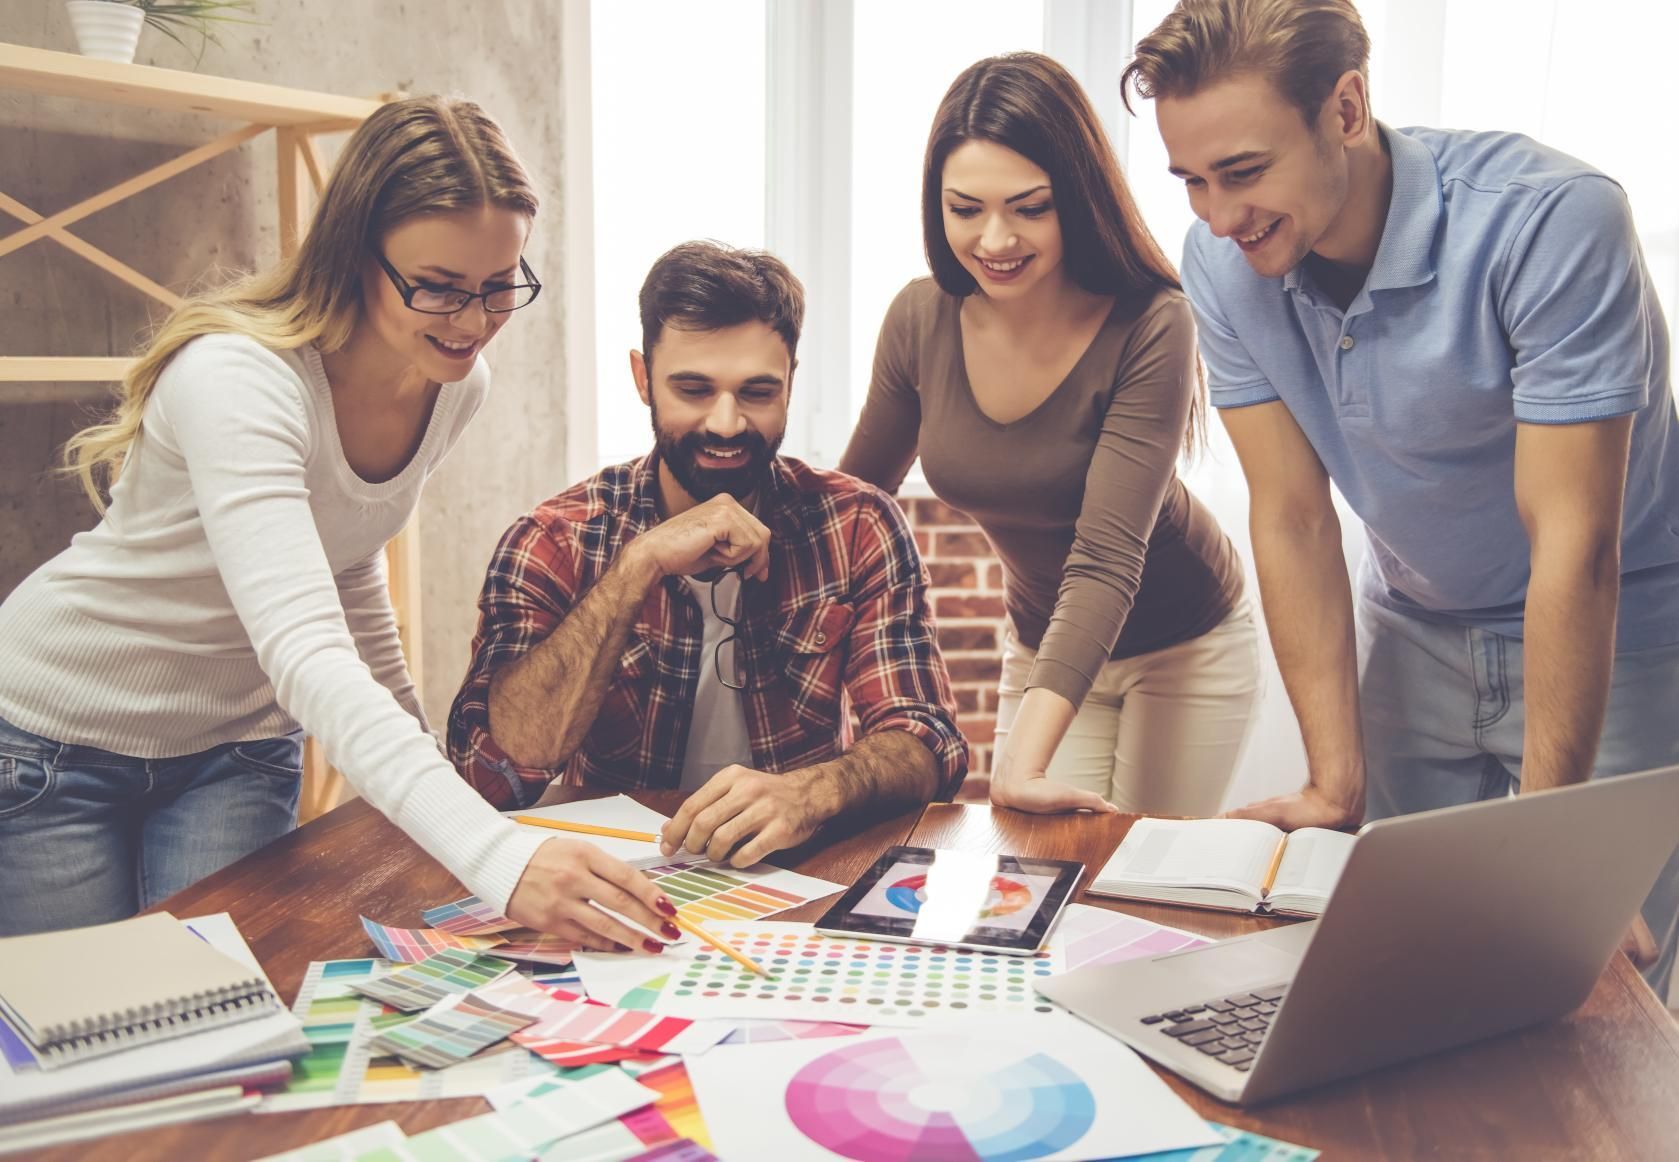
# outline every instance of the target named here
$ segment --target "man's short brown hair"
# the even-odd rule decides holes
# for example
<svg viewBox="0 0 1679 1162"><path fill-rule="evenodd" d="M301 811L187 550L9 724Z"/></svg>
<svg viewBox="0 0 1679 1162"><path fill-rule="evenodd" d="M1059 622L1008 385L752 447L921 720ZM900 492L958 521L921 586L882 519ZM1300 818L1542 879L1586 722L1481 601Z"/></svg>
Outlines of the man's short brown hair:
<svg viewBox="0 0 1679 1162"><path fill-rule="evenodd" d="M1128 91L1132 86L1143 98L1184 97L1232 76L1251 75L1267 79L1301 113L1309 126L1315 124L1320 109L1342 75L1351 70L1368 76L1369 38L1352 0L1181 0L1162 22L1137 44L1134 57L1121 75L1122 98L1130 109Z"/></svg>
<svg viewBox="0 0 1679 1162"><path fill-rule="evenodd" d="M653 349L666 325L685 330L712 331L755 320L768 324L786 343L790 361L794 361L804 313L804 291L801 283L781 260L768 252L735 248L711 241L692 241L671 248L653 264L640 290L639 301L644 359L651 363Z"/></svg>

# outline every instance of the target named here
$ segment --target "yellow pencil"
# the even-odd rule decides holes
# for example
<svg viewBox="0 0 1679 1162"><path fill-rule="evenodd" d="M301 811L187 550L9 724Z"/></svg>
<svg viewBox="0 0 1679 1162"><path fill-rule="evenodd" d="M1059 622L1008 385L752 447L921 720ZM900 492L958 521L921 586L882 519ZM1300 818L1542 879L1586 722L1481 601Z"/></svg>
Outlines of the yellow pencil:
<svg viewBox="0 0 1679 1162"><path fill-rule="evenodd" d="M657 842L660 838L656 834L637 831L570 822L525 815L514 816L515 823L542 827L574 833L652 842Z"/></svg>
<svg viewBox="0 0 1679 1162"><path fill-rule="evenodd" d="M696 936L748 969L773 980L773 978L767 970L735 949L725 942L714 936L698 925L678 915L672 919L679 928Z"/></svg>

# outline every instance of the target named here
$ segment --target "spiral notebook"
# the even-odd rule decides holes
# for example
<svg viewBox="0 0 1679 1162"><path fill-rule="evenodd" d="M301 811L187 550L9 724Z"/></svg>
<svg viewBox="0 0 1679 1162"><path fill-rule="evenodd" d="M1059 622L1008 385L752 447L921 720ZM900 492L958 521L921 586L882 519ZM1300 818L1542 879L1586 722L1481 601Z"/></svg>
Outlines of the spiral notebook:
<svg viewBox="0 0 1679 1162"><path fill-rule="evenodd" d="M258 1017L280 1010L280 1003L262 974L222 953L165 912L92 927L0 939L0 1014L28 1044L43 1069Z"/></svg>

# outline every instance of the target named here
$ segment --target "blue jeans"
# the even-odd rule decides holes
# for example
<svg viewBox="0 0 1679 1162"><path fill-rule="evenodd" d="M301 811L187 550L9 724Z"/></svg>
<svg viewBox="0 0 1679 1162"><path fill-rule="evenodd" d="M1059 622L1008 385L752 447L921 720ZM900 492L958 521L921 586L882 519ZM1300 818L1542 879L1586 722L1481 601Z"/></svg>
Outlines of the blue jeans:
<svg viewBox="0 0 1679 1162"><path fill-rule="evenodd" d="M128 757L91 747L63 744L0 722L0 937L96 924L131 916L295 828L301 781L302 733L220 746L189 756L151 760Z"/></svg>
<svg viewBox="0 0 1679 1162"><path fill-rule="evenodd" d="M1368 781L1367 819L1377 819L1508 795L1519 786L1525 724L1522 640L1488 631L1428 623L1361 600L1357 615L1360 692ZM1679 763L1679 644L1616 653L1606 717L1591 778L1608 777ZM1679 946L1679 821L1675 821L1676 847L1641 910L1662 952L1645 976L1665 1004Z"/></svg>

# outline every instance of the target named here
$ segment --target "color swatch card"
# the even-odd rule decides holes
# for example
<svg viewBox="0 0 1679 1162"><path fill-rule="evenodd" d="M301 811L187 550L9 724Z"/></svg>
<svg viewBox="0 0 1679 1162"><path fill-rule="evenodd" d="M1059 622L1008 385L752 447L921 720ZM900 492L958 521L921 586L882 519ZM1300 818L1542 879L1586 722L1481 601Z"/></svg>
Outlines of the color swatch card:
<svg viewBox="0 0 1679 1162"><path fill-rule="evenodd" d="M539 933L529 929L519 929L502 933L503 943L493 948L493 955L500 958L530 963L554 966L565 966L571 963L578 946L574 943L558 936Z"/></svg>
<svg viewBox="0 0 1679 1162"><path fill-rule="evenodd" d="M496 1006L473 994L451 994L436 1003L416 1018L382 1031L372 1042L374 1052L392 1053L413 1064L433 1068L442 1068L459 1063L531 1024L536 1018Z"/></svg>
<svg viewBox="0 0 1679 1162"><path fill-rule="evenodd" d="M685 1071L678 1061L641 1082L659 1093L653 1104L622 1115L617 1120L562 1140L542 1156L558 1162L621 1162L642 1156L649 1148L698 1137L704 1145L710 1143ZM501 1111L522 1101L553 1092L611 1067L600 1066L589 1069L565 1071L562 1076L512 1085L486 1095L493 1107ZM684 1128L679 1131L673 1121Z"/></svg>
<svg viewBox="0 0 1679 1162"><path fill-rule="evenodd" d="M1210 1122L1209 1127L1224 1139L1220 1145L1151 1154L1134 1162L1311 1162L1321 1154L1318 1150L1281 1141L1250 1132Z"/></svg>
<svg viewBox="0 0 1679 1162"><path fill-rule="evenodd" d="M756 1018L832 1021L853 1024L914 1026L986 1017L1045 1015L1059 1011L1033 991L1035 982L1062 970L1062 956L1053 946L1031 957L820 935L808 924L766 921L747 926L712 925L709 930L769 971L769 977L749 972L709 946L668 950L662 956L667 979L651 1004L655 1013L723 1019Z"/></svg>
<svg viewBox="0 0 1679 1162"><path fill-rule="evenodd" d="M647 869L646 875L671 899L683 919L708 927L720 922L756 920L844 890L843 885L764 864L742 869L706 863L687 865L668 864Z"/></svg>
<svg viewBox="0 0 1679 1162"><path fill-rule="evenodd" d="M686 1064L720 1158L835 1158L895 1162L926 1158L1070 1160L1108 1158L1221 1143L1221 1138L1126 1046L1065 1013L1042 1019L996 1017L975 1034L958 1029L879 1030L837 1041L810 1040L741 1048L720 1048Z"/></svg>
<svg viewBox="0 0 1679 1162"><path fill-rule="evenodd" d="M502 915L497 910L474 895L459 900L425 909L421 915L424 923L435 929L459 935L478 935L493 934L521 928L519 923Z"/></svg>
<svg viewBox="0 0 1679 1162"><path fill-rule="evenodd" d="M362 1156L370 1162L524 1162L561 1140L651 1104L658 1094L613 1069L560 1090L516 1104L507 1109L456 1122L410 1137L406 1142Z"/></svg>
<svg viewBox="0 0 1679 1162"><path fill-rule="evenodd" d="M409 1012L429 1007L450 994L465 993L490 983L512 971L513 965L509 962L463 949L447 949L427 959L386 975L361 982L353 986L355 990L402 1011Z"/></svg>
<svg viewBox="0 0 1679 1162"><path fill-rule="evenodd" d="M580 1001L556 1002L544 1010L538 1022L514 1035L515 1042L539 1054L550 1043L586 1043L608 1045L643 1053L699 1054L717 1044L735 1028L732 1023L664 1016L656 1013L619 1008Z"/></svg>
<svg viewBox="0 0 1679 1162"><path fill-rule="evenodd" d="M402 963L417 963L450 949L484 952L507 942L505 938L497 935L461 935L437 929L403 929L383 925L363 916L361 924L382 958Z"/></svg>
<svg viewBox="0 0 1679 1162"><path fill-rule="evenodd" d="M413 1019L357 992L355 986L387 975L392 966L380 958L311 963L293 1009L311 1046L309 1053L295 1063L292 1079L284 1090L265 1097L257 1112L277 1112L333 1106L477 1096L513 1082L551 1076L557 1071L539 1057L520 1048L475 1057L443 1069L417 1069L396 1056L375 1051L371 1043L385 1030Z"/></svg>
<svg viewBox="0 0 1679 1162"><path fill-rule="evenodd" d="M1093 965L1110 964L1137 958L1154 956L1203 946L1213 942L1189 932L1154 923L1122 912L1079 904L1067 906L1049 942L1063 951L1067 971Z"/></svg>

